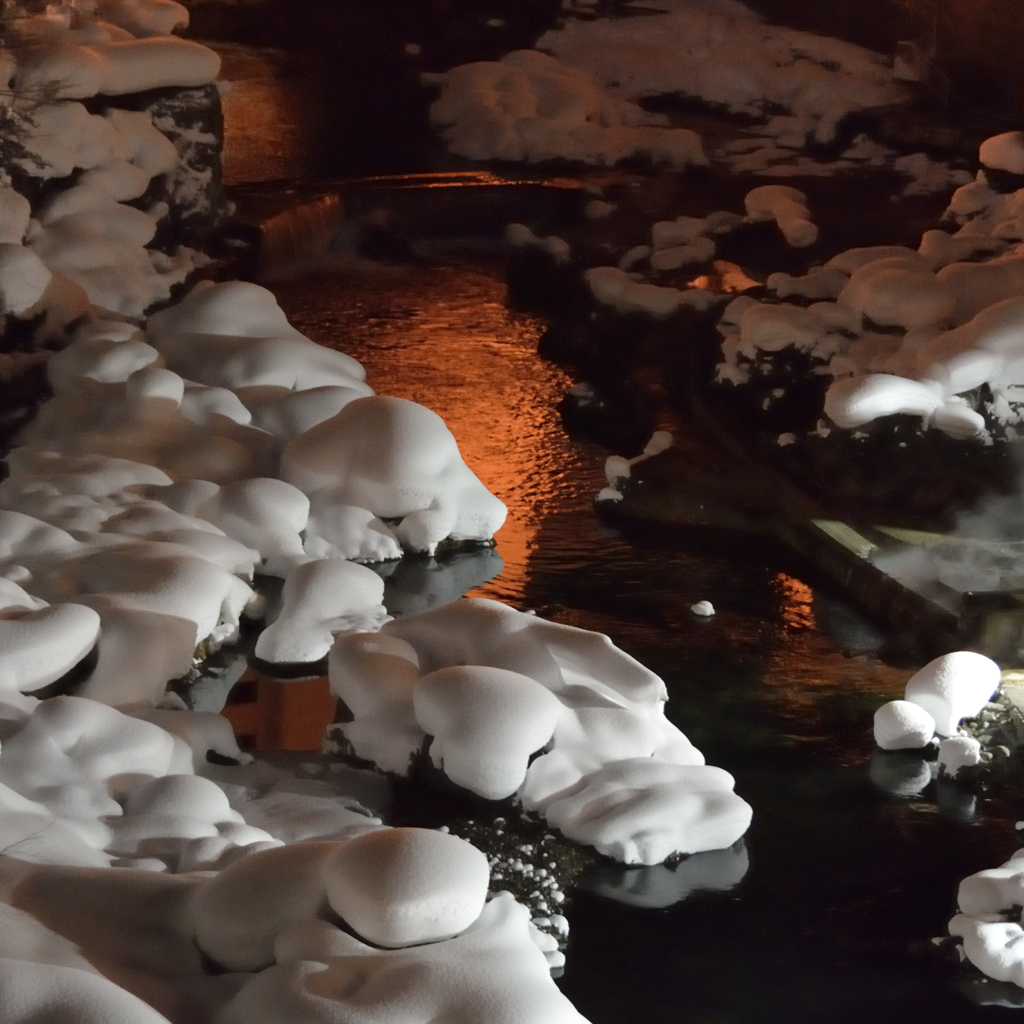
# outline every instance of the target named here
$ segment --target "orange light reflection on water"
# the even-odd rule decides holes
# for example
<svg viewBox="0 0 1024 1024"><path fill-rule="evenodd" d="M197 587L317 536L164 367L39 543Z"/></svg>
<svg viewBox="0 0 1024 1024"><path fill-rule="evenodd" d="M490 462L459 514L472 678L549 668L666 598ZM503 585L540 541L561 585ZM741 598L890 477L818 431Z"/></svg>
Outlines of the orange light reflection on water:
<svg viewBox="0 0 1024 1024"><path fill-rule="evenodd" d="M506 568L498 580L474 592L496 597L520 593L539 530L551 509L576 503L586 509L601 484L601 457L597 456L591 473L567 473L568 466L580 464L580 449L569 441L560 425L556 403L573 382L562 369L538 359L535 346L546 324L538 317L506 308L504 282L494 275L440 267L417 271L378 267L349 270L349 274L293 282L277 290L291 321L308 336L354 355L368 366L368 380L378 393L414 400L440 415L455 438L465 463L508 508L508 518L495 539ZM326 311L323 292L332 292ZM580 475L593 479L580 486Z"/></svg>

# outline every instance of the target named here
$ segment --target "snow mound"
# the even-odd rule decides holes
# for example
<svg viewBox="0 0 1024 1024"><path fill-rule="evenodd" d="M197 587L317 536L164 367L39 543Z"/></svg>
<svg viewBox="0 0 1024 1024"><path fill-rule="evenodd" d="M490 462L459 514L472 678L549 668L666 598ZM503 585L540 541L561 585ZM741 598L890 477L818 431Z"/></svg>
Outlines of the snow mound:
<svg viewBox="0 0 1024 1024"><path fill-rule="evenodd" d="M287 443L281 456L281 476L311 498L311 518L306 534L306 552L312 557L342 557L373 561L400 556L401 547L432 554L443 539L488 542L505 520L506 507L485 488L462 460L456 442L441 418L427 408L405 399L374 396L353 400L336 414ZM382 520L401 520L391 528Z"/></svg>
<svg viewBox="0 0 1024 1024"><path fill-rule="evenodd" d="M281 612L277 620L260 634L255 647L255 655L264 661L274 663L312 663L326 657L337 634L374 632L390 618L383 606L384 580L365 566L343 560L314 560L295 567L289 572L283 588Z"/></svg>
<svg viewBox="0 0 1024 1024"><path fill-rule="evenodd" d="M491 872L485 855L462 839L439 831L414 828L394 828L367 833L342 845L327 864L324 873L328 900L333 910L362 937L378 946L397 948L439 941L460 934L476 921L484 907Z"/></svg>
<svg viewBox="0 0 1024 1024"><path fill-rule="evenodd" d="M971 963L989 977L1024 987L1024 930L1014 911L1024 903L1024 851L1018 851L1000 868L982 870L960 882L958 894L959 913L949 922L949 934L962 937L964 954Z"/></svg>
<svg viewBox="0 0 1024 1024"><path fill-rule="evenodd" d="M766 24L738 1L711 5L695 0L660 0L658 13L610 19L570 20L562 27L543 34L536 46L572 66L583 70L617 97L631 101L654 95L677 94L700 98L745 114L760 114L771 108L788 111L796 123L788 132L823 141L833 139L837 125L850 111L901 102L906 96L905 88L895 81L886 57L837 39Z"/></svg>
<svg viewBox="0 0 1024 1024"><path fill-rule="evenodd" d="M332 688L353 718L334 727L354 754L403 775L429 734L433 763L457 783L488 799L514 794L527 809L538 811L568 834L630 863L659 863L672 854L727 847L737 840L749 826L750 807L732 791L732 778L718 769L703 770L703 755L664 717L665 683L599 634L553 623L486 599L469 599L387 623L378 635L339 637L328 660Z"/></svg>
<svg viewBox="0 0 1024 1024"><path fill-rule="evenodd" d="M708 164L698 135L687 129L665 127L665 122L632 103L612 98L586 73L535 50L519 50L495 62L484 61L459 66L442 75L428 77L431 84L441 85L441 93L430 109L430 118L453 153L473 159L536 162L557 159L600 165L612 165L628 157L640 156L678 168Z"/></svg>
<svg viewBox="0 0 1024 1024"><path fill-rule="evenodd" d="M944 737L954 735L962 718L976 716L1000 686L1001 670L995 662L983 655L968 651L958 651L934 659L912 676L907 683L905 697L931 714L935 721L937 734Z"/></svg>
<svg viewBox="0 0 1024 1024"><path fill-rule="evenodd" d="M935 720L923 707L907 700L888 701L875 712L873 723L873 733L877 746L884 750L922 749L929 744L935 733Z"/></svg>

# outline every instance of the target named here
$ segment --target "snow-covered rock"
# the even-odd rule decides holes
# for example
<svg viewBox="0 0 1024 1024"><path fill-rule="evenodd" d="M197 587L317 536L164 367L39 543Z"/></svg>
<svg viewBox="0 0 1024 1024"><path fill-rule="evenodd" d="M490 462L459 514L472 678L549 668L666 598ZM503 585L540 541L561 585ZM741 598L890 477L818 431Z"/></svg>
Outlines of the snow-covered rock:
<svg viewBox="0 0 1024 1024"><path fill-rule="evenodd" d="M721 769L705 765L682 765L652 758L618 760L585 777L546 806L546 818L568 837L628 864L656 864L677 853L694 853L727 848L748 830L753 809L733 791L734 778Z"/></svg>
<svg viewBox="0 0 1024 1024"><path fill-rule="evenodd" d="M934 718L936 732L943 737L955 735L961 718L976 716L999 687L1001 678L1000 667L989 658L971 651L957 651L934 659L912 676L906 686L905 699L923 708Z"/></svg>
<svg viewBox="0 0 1024 1024"><path fill-rule="evenodd" d="M389 949L435 942L463 933L479 917L485 903L491 873L485 854L458 837L434 830L415 828L393 828L368 833L343 844L326 864L324 871L327 898L333 910L363 939Z"/></svg>
<svg viewBox="0 0 1024 1024"><path fill-rule="evenodd" d="M981 762L981 743L973 737L965 735L958 735L943 739L939 745L938 754L938 763L940 767L948 777L955 778L960 768L975 766Z"/></svg>
<svg viewBox="0 0 1024 1024"><path fill-rule="evenodd" d="M665 683L599 634L551 623L486 599L463 600L386 624L378 635L340 637L332 648L329 665L332 689L346 705L352 720L334 726L356 755L403 775L427 734L434 735L433 763L461 785L491 800L515 793L527 809L536 810L571 835L629 863L658 863L673 853L728 847L744 833L750 821L750 807L732 791L732 777L718 769L703 770L703 756L664 716Z"/></svg>
<svg viewBox="0 0 1024 1024"><path fill-rule="evenodd" d="M806 195L795 188L779 185L767 185L758 187L748 192L744 199L744 206L749 217L754 220L774 220L787 242L793 247L807 247L817 242L818 230L811 218Z"/></svg>
<svg viewBox="0 0 1024 1024"><path fill-rule="evenodd" d="M415 717L423 732L431 738L430 758L452 781L486 799L499 800L513 795L524 782L530 757L552 739L561 708L560 702L544 685L521 673L493 667L452 665L421 676L412 693Z"/></svg>
<svg viewBox="0 0 1024 1024"><path fill-rule="evenodd" d="M876 744L883 750L921 749L929 744L935 733L935 721L929 712L919 705L908 700L895 700L882 705L875 713L873 723L873 733Z"/></svg>
<svg viewBox="0 0 1024 1024"><path fill-rule="evenodd" d="M504 522L506 507L485 488L462 460L455 440L441 418L427 408L405 399L375 396L350 401L339 413L311 428L287 444L281 458L281 476L311 498L311 523L306 536L306 551L313 557L346 557L373 561L398 556L397 543L411 550L432 553L443 539L489 541ZM337 528L339 513L356 510L341 520L349 534ZM392 529L384 525L383 519L400 519ZM322 542L314 547L312 537Z"/></svg>
<svg viewBox="0 0 1024 1024"><path fill-rule="evenodd" d="M992 169L1005 171L1018 175L1024 175L1024 133L1017 131L1010 131L988 138L981 143L978 155L980 163L984 166Z"/></svg>
<svg viewBox="0 0 1024 1024"><path fill-rule="evenodd" d="M293 568L287 576L282 593L282 607L279 617L259 635L255 648L256 657L271 663L312 663L326 657L337 634L374 632L390 618L383 606L384 581L376 572L352 562L332 559L310 561Z"/></svg>
<svg viewBox="0 0 1024 1024"><path fill-rule="evenodd" d="M698 0L661 0L657 12L644 11L642 16L566 20L565 24L542 35L536 45L570 65L583 70L606 87L612 95L632 101L654 95L679 94L726 106L733 111L757 115L780 107L792 115L780 134L796 138L800 146L809 136L824 142L832 138L839 122L849 111L900 102L906 95L903 86L894 80L890 63L876 53L837 39L769 24L740 3L709 5Z"/></svg>
<svg viewBox="0 0 1024 1024"><path fill-rule="evenodd" d="M441 94L431 107L430 118L453 153L479 160L541 161L559 159L602 165L614 164L630 156L641 156L679 168L707 163L698 134L687 129L666 127L665 120L629 102L613 99L589 75L536 50L519 50L505 55L500 61L483 61L459 66L442 75L427 76L430 83L441 86Z"/></svg>

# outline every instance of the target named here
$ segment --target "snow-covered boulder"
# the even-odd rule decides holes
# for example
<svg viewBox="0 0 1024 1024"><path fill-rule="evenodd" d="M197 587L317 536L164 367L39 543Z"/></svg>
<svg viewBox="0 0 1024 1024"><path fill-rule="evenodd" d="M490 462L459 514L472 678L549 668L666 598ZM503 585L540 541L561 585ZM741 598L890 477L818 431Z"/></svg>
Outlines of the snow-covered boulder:
<svg viewBox="0 0 1024 1024"><path fill-rule="evenodd" d="M327 897L332 909L363 939L388 949L435 942L460 934L476 921L484 907L491 872L485 854L458 837L433 830L416 828L392 828L368 833L344 843L324 867Z"/></svg>
<svg viewBox="0 0 1024 1024"><path fill-rule="evenodd" d="M271 292L255 284L239 281L217 283L201 282L181 302L148 318L147 341L162 354L169 368L198 383L231 389L257 385L278 385L295 391L338 384L370 395L362 366L354 358L311 342L290 325Z"/></svg>
<svg viewBox="0 0 1024 1024"><path fill-rule="evenodd" d="M464 463L455 440L441 418L423 406L404 399L374 396L351 401L340 412L295 438L285 447L281 461L281 477L309 496L316 528L307 530L306 551L314 557L343 557L370 560L397 556L398 552L386 543L388 537L411 550L432 553L443 539L489 541L505 520L506 506L490 493ZM356 512L341 520L351 533L331 527L348 508ZM322 543L322 553L310 546L310 538L314 533ZM392 530L383 524L383 519L401 520Z"/></svg>
<svg viewBox="0 0 1024 1024"><path fill-rule="evenodd" d="M935 721L929 712L919 705L906 700L888 701L875 712L873 723L873 731L876 744L884 750L922 749L929 744L935 734Z"/></svg>
<svg viewBox="0 0 1024 1024"><path fill-rule="evenodd" d="M973 737L965 735L958 735L943 739L939 744L938 755L938 765L949 778L955 778L960 768L975 766L981 762L981 743Z"/></svg>
<svg viewBox="0 0 1024 1024"><path fill-rule="evenodd" d="M735 793L733 776L721 769L705 765L682 765L651 758L638 758L614 762L589 775L548 804L544 815L569 838L594 847L601 853L629 864L657 864L674 854L690 854L729 847L749 829L752 807Z"/></svg>
<svg viewBox="0 0 1024 1024"><path fill-rule="evenodd" d="M677 167L708 164L698 134L687 129L666 127L666 121L634 104L615 99L587 74L536 50L519 50L505 55L500 61L482 61L459 66L444 74L429 77L429 83L441 86L441 94L431 107L429 116L452 152L473 159L537 162L558 159L601 165L611 165L631 156L642 156Z"/></svg>
<svg viewBox="0 0 1024 1024"><path fill-rule="evenodd" d="M811 219L805 194L792 187L780 185L764 185L751 190L744 198L744 206L749 217L753 220L774 220L789 245L800 248L812 245L817 241L818 229Z"/></svg>
<svg viewBox="0 0 1024 1024"><path fill-rule="evenodd" d="M905 699L923 708L934 718L936 731L942 737L955 735L961 718L976 716L999 687L1001 678L1000 667L989 658L971 651L957 651L934 659L912 676L906 686Z"/></svg>
<svg viewBox="0 0 1024 1024"><path fill-rule="evenodd" d="M497 800L509 797L519 789L525 779L529 758L552 739L561 709L560 701L542 684L520 673L492 667L456 665L438 669L420 678L412 694L417 723L431 739L430 759L454 782L487 799Z"/></svg>
<svg viewBox="0 0 1024 1024"><path fill-rule="evenodd" d="M1018 851L1000 868L981 870L960 882L957 900L960 912L949 922L949 934L962 937L964 954L971 963L989 977L1024 987L1024 930L1019 921L1010 916L1010 911L1024 904L1024 851Z"/></svg>

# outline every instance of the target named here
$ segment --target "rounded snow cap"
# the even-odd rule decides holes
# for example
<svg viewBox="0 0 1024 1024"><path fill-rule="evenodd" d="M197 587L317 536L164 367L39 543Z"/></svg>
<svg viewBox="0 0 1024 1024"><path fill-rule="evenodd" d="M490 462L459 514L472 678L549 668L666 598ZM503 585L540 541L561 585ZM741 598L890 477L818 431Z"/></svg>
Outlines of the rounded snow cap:
<svg viewBox="0 0 1024 1024"><path fill-rule="evenodd" d="M995 662L981 654L969 651L957 651L935 659L918 671L906 684L905 699L925 709L935 720L936 732L941 736L950 736L956 733L961 718L976 716L998 688L1001 680L1001 670Z"/></svg>
<svg viewBox="0 0 1024 1024"><path fill-rule="evenodd" d="M979 161L987 168L1006 171L1015 174L1024 175L1024 131L1011 131L991 137L983 141L979 150Z"/></svg>
<svg viewBox="0 0 1024 1024"><path fill-rule="evenodd" d="M382 947L397 948L442 940L461 933L478 918L484 906L491 873L486 856L469 843L453 835L421 828L393 828L365 834L345 843L325 865L323 876L330 905L360 936Z"/></svg>

